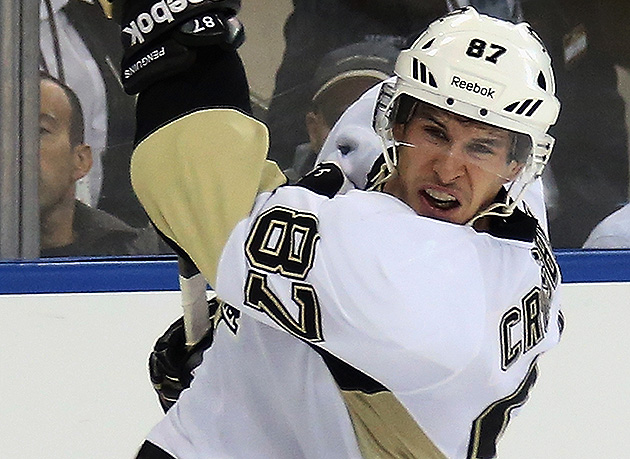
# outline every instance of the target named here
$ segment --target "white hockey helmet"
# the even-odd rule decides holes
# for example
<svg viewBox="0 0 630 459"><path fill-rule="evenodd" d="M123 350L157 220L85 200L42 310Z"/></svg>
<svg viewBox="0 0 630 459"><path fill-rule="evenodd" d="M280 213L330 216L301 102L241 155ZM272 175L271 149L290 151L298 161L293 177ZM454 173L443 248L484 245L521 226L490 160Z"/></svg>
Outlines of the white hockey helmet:
<svg viewBox="0 0 630 459"><path fill-rule="evenodd" d="M518 197L526 185L541 175L551 153L554 140L547 132L558 116L560 104L555 95L555 82L550 58L541 40L526 22L517 24L480 14L471 6L454 11L432 23L409 48L401 52L395 66L396 81L383 85L374 113L374 129L384 142L386 167L376 179L375 186L388 179L397 163L396 144L393 134L393 125L400 120L398 110L403 95L472 119L528 136L531 140L531 149L528 156L521 161L525 164L517 180L523 185Z"/></svg>

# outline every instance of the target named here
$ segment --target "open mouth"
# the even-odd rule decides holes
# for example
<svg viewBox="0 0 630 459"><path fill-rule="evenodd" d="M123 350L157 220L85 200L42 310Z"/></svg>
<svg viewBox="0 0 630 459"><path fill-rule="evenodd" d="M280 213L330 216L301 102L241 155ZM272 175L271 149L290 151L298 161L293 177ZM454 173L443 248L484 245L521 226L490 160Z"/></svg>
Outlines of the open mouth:
<svg viewBox="0 0 630 459"><path fill-rule="evenodd" d="M445 192L432 189L427 189L422 191L422 194L424 197L432 207L442 210L451 210L455 208L460 206L460 203L455 196Z"/></svg>

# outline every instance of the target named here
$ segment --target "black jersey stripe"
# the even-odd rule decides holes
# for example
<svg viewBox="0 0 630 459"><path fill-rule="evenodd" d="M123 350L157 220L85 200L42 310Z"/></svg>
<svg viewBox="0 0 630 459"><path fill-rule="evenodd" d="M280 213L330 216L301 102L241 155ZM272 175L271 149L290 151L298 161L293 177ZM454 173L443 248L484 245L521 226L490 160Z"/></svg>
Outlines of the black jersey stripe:
<svg viewBox="0 0 630 459"><path fill-rule="evenodd" d="M369 376L323 349L314 345L310 346L320 355L330 371L337 384L342 390L351 391L359 391L368 394L373 394L381 392L390 392L387 388L376 380Z"/></svg>

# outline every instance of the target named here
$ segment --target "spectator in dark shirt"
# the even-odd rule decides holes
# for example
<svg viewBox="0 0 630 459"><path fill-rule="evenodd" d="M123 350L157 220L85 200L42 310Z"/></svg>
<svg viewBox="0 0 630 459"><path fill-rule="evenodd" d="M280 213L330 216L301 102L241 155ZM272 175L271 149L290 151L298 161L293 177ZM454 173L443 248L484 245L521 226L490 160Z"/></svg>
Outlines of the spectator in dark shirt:
<svg viewBox="0 0 630 459"><path fill-rule="evenodd" d="M42 72L40 81L41 103L39 124L40 128L40 169L39 192L40 220L40 251L42 257L63 256L89 256L146 254L159 252L158 237L152 228L135 229L108 213L88 206L77 200L75 195L76 182L88 173L92 165L92 155L90 146L84 143L83 115L78 98L72 90L58 80Z"/></svg>
<svg viewBox="0 0 630 459"><path fill-rule="evenodd" d="M119 218L135 228L148 225L148 220L131 187L129 175L129 163L133 146L135 97L125 94L121 83L119 66L122 56L119 25L106 17L98 2L81 0L40 0L40 69L60 80L75 92L81 102L84 118L85 142L91 146L93 155L93 165L89 173L77 183L77 198L92 207L97 207Z"/></svg>

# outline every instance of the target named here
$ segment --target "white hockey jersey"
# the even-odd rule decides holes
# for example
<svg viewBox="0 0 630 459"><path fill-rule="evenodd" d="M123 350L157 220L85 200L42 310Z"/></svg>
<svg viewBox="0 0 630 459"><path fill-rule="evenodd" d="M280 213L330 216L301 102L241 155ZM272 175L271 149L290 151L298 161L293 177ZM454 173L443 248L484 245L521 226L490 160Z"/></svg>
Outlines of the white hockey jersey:
<svg viewBox="0 0 630 459"><path fill-rule="evenodd" d="M300 186L285 186L259 194L252 210L246 200L255 190L274 189L278 183L260 151L260 126L242 114L225 110L213 110L192 114L154 133L138 147L134 159L135 186L149 213L160 229L187 250L225 302L212 347L206 352L191 386L147 438L178 458L356 458L361 457L490 458L513 410L523 405L535 380L537 357L558 342L562 326L556 291L561 276L543 229L520 210L493 234L478 233L471 228L422 217L391 195L356 190L330 198L343 179L336 165L324 165ZM171 166L175 160L185 163L192 150L201 152L179 168ZM221 234L207 233L218 221L226 228ZM229 141L216 140L211 134L228 132ZM234 196L246 182L256 184ZM197 189L198 199L184 198ZM199 125L215 127L200 133ZM196 167L214 170L198 174ZM313 183L337 184L319 188Z"/></svg>

